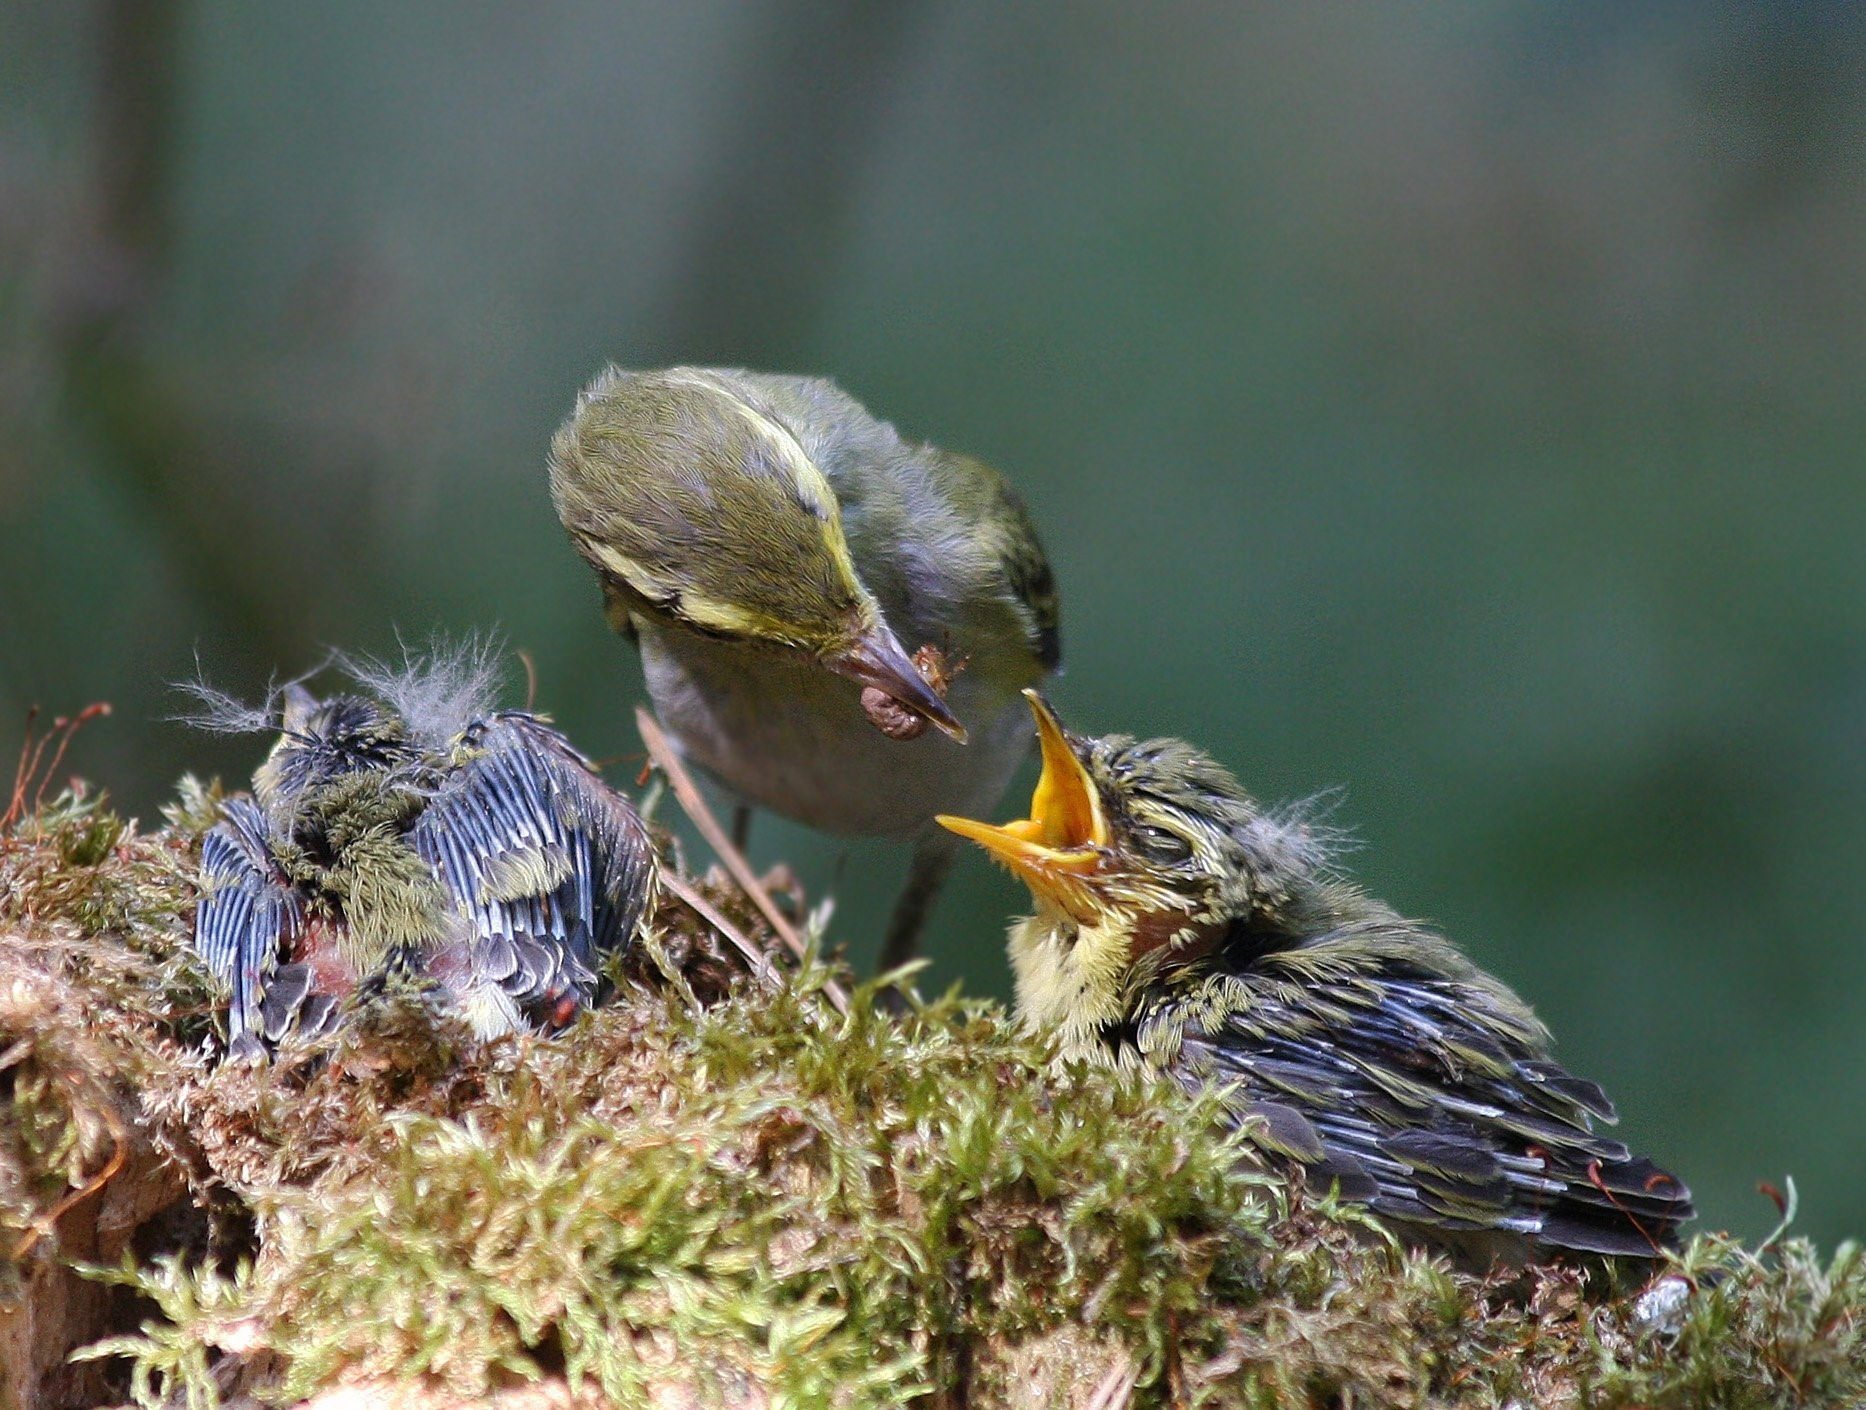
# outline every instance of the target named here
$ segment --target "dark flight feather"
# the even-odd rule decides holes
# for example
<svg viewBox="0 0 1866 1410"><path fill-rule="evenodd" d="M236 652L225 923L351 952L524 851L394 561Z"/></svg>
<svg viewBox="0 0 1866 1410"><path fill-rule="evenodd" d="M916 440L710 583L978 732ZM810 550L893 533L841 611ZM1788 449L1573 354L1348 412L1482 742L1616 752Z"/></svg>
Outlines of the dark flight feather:
<svg viewBox="0 0 1866 1410"><path fill-rule="evenodd" d="M267 818L249 797L237 796L223 803L221 821L204 836L202 847L202 898L196 911L195 942L205 962L229 992L228 1052L244 1056L259 1049L259 1005L279 957L298 937L306 919L303 899L287 882L267 847Z"/></svg>
<svg viewBox="0 0 1866 1410"><path fill-rule="evenodd" d="M1214 1023L1186 1025L1174 1066L1192 1086L1215 1080L1237 1084L1233 1107L1239 1119L1262 1122L1261 1144L1301 1161L1311 1184L1367 1203L1377 1213L1421 1231L1502 1229L1537 1244L1599 1254L1651 1256L1693 1212L1688 1188L1592 1126L1615 1116L1596 1084L1570 1076L1531 1042L1446 981L1381 976L1377 971L1354 980L1244 998ZM1287 1134L1298 1120L1316 1134L1316 1150L1304 1151ZM1140 1044L1148 1046L1148 1025L1143 1018Z"/></svg>
<svg viewBox="0 0 1866 1410"><path fill-rule="evenodd" d="M580 1006L591 999L602 959L628 944L648 897L654 859L644 829L630 804L601 782L559 732L522 713L507 712L473 723L460 738L467 762L450 772L411 830L411 841L472 923L462 956L479 984L496 986L534 1023L545 1017L538 1008L572 995Z"/></svg>

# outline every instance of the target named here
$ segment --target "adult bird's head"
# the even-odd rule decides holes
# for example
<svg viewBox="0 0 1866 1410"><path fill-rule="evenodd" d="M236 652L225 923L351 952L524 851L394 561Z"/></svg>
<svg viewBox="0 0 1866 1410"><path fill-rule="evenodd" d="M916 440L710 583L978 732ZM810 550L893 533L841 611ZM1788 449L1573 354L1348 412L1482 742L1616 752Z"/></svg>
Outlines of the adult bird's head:
<svg viewBox="0 0 1866 1410"><path fill-rule="evenodd" d="M549 465L554 506L578 550L602 580L612 626L627 632L634 617L728 642L799 655L882 694L960 741L965 729L917 669L853 566L834 490L793 429L745 387L697 367L634 373L611 367L590 384L552 442Z"/></svg>
<svg viewBox="0 0 1866 1410"><path fill-rule="evenodd" d="M1234 925L1255 919L1274 920L1319 872L1320 850L1306 827L1261 809L1220 764L1175 738L1140 741L1121 734L1097 738L1068 733L1036 691L1026 691L1037 725L1043 768L1026 818L1000 825L945 815L937 820L948 829L975 842L1025 882L1038 905L1032 923L1071 951L1072 967L1112 980L1209 951Z"/></svg>

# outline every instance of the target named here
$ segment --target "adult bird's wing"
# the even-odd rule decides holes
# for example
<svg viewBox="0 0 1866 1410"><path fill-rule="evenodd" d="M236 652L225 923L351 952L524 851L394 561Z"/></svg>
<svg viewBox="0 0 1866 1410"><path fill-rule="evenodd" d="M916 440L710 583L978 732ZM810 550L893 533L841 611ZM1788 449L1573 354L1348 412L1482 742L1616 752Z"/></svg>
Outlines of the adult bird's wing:
<svg viewBox="0 0 1866 1410"><path fill-rule="evenodd" d="M280 966L281 954L302 931L306 914L300 897L285 880L268 848L266 815L247 797L234 797L222 805L221 820L205 835L202 845L202 895L195 918L195 945L213 974L229 990L228 1055L251 1056L282 1035L305 1001L308 978L300 966Z"/></svg>
<svg viewBox="0 0 1866 1410"><path fill-rule="evenodd" d="M1547 1057L1538 1034L1490 1005L1484 990L1436 975L1338 977L1301 984L1265 983L1210 1025L1188 1032L1177 1062L1182 1079L1237 1083L1239 1116L1262 1118L1262 1143L1302 1161L1316 1184L1338 1183L1342 1193L1401 1223L1426 1231L1497 1231L1545 1246L1606 1255L1652 1256L1694 1212L1683 1183L1592 1128L1617 1116L1598 1085L1571 1075Z"/></svg>
<svg viewBox="0 0 1866 1410"><path fill-rule="evenodd" d="M485 1034L504 1032L520 1025L562 1022L593 998L603 960L628 945L653 888L655 862L645 827L629 802L602 782L588 762L554 728L523 712L505 712L476 721L459 737L458 758L410 832L410 842L443 881L465 923L430 967L460 997L468 1021Z"/></svg>
<svg viewBox="0 0 1866 1410"><path fill-rule="evenodd" d="M1031 652L1046 675L1060 669L1062 658L1060 600L1051 566L1025 502L1000 472L974 457L929 446L922 452L941 467L949 481L962 489L954 498L971 510L976 531L997 562L1010 597L1019 605L1025 618Z"/></svg>

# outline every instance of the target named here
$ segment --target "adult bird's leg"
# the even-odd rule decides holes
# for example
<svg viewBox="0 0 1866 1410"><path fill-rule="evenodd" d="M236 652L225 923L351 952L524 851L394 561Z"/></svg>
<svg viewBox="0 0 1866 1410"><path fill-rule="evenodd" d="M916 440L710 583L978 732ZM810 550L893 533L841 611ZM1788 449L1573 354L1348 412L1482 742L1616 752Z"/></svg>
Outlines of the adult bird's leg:
<svg viewBox="0 0 1866 1410"><path fill-rule="evenodd" d="M751 804L740 802L735 805L732 818L731 839L734 846L743 852L748 847L752 811Z"/></svg>
<svg viewBox="0 0 1866 1410"><path fill-rule="evenodd" d="M960 848L958 840L952 834L930 829L921 834L916 842L906 881L893 909L879 956L878 969L885 972L911 960L917 952L920 935L932 905L945 881Z"/></svg>

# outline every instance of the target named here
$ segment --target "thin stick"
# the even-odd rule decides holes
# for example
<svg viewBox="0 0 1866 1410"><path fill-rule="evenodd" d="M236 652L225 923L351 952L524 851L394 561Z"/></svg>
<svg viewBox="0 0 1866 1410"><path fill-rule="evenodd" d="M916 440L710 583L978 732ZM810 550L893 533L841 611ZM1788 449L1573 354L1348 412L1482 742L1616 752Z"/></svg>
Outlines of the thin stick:
<svg viewBox="0 0 1866 1410"><path fill-rule="evenodd" d="M731 875L784 944L801 962L807 950L800 936L758 880L743 854L734 847L720 823L708 808L692 778L656 720L643 706L636 709L637 724L650 758L668 780L679 803ZM847 996L833 980L825 983L824 993L839 1014L847 1015Z"/></svg>
<svg viewBox="0 0 1866 1410"><path fill-rule="evenodd" d="M101 1109L114 1143L112 1155L102 1170L87 1180L83 1186L69 1193L36 1219L9 1253L15 1263L21 1260L46 1236L55 1230L58 1220L71 1209L103 1188L125 1165L128 1153L127 1136L120 1120L107 1104Z"/></svg>
<svg viewBox="0 0 1866 1410"><path fill-rule="evenodd" d="M660 727L644 707L636 710L637 723L650 757L669 780L678 801L735 880L746 893L787 948L801 961L805 947L798 933L760 885L742 853L732 845L726 833L706 805L694 781Z"/></svg>
<svg viewBox="0 0 1866 1410"><path fill-rule="evenodd" d="M1088 1410L1122 1410L1130 1404L1138 1376L1138 1370L1131 1358L1123 1351L1093 1391L1087 1403Z"/></svg>
<svg viewBox="0 0 1866 1410"><path fill-rule="evenodd" d="M27 774L27 763L33 739L33 726L39 707L35 705L29 708L25 719L24 736L9 799L9 804L4 816L0 816L0 825L9 827L18 820L16 812L23 816L24 794L23 790Z"/></svg>
<svg viewBox="0 0 1866 1410"><path fill-rule="evenodd" d="M1662 1257L1665 1252L1664 1247L1622 1203L1605 1183L1601 1173L1601 1160L1594 1159L1589 1161L1586 1171L1588 1182L1602 1194L1612 1207L1624 1217L1650 1246L1655 1258Z"/></svg>
<svg viewBox="0 0 1866 1410"><path fill-rule="evenodd" d="M668 891L707 922L742 954L761 979L774 986L781 984L779 975L766 956L726 917L697 890L669 871L663 870L659 881Z"/></svg>
<svg viewBox="0 0 1866 1410"><path fill-rule="evenodd" d="M521 648L514 652L524 667L527 683L525 708L527 713L534 713L538 679L535 661L528 650Z"/></svg>
<svg viewBox="0 0 1866 1410"><path fill-rule="evenodd" d="M57 747L45 769L33 801L35 811L42 805L46 789L51 784L75 734L91 719L111 714L112 706L107 702L94 702L69 719L62 717L55 721L55 728L60 732Z"/></svg>

